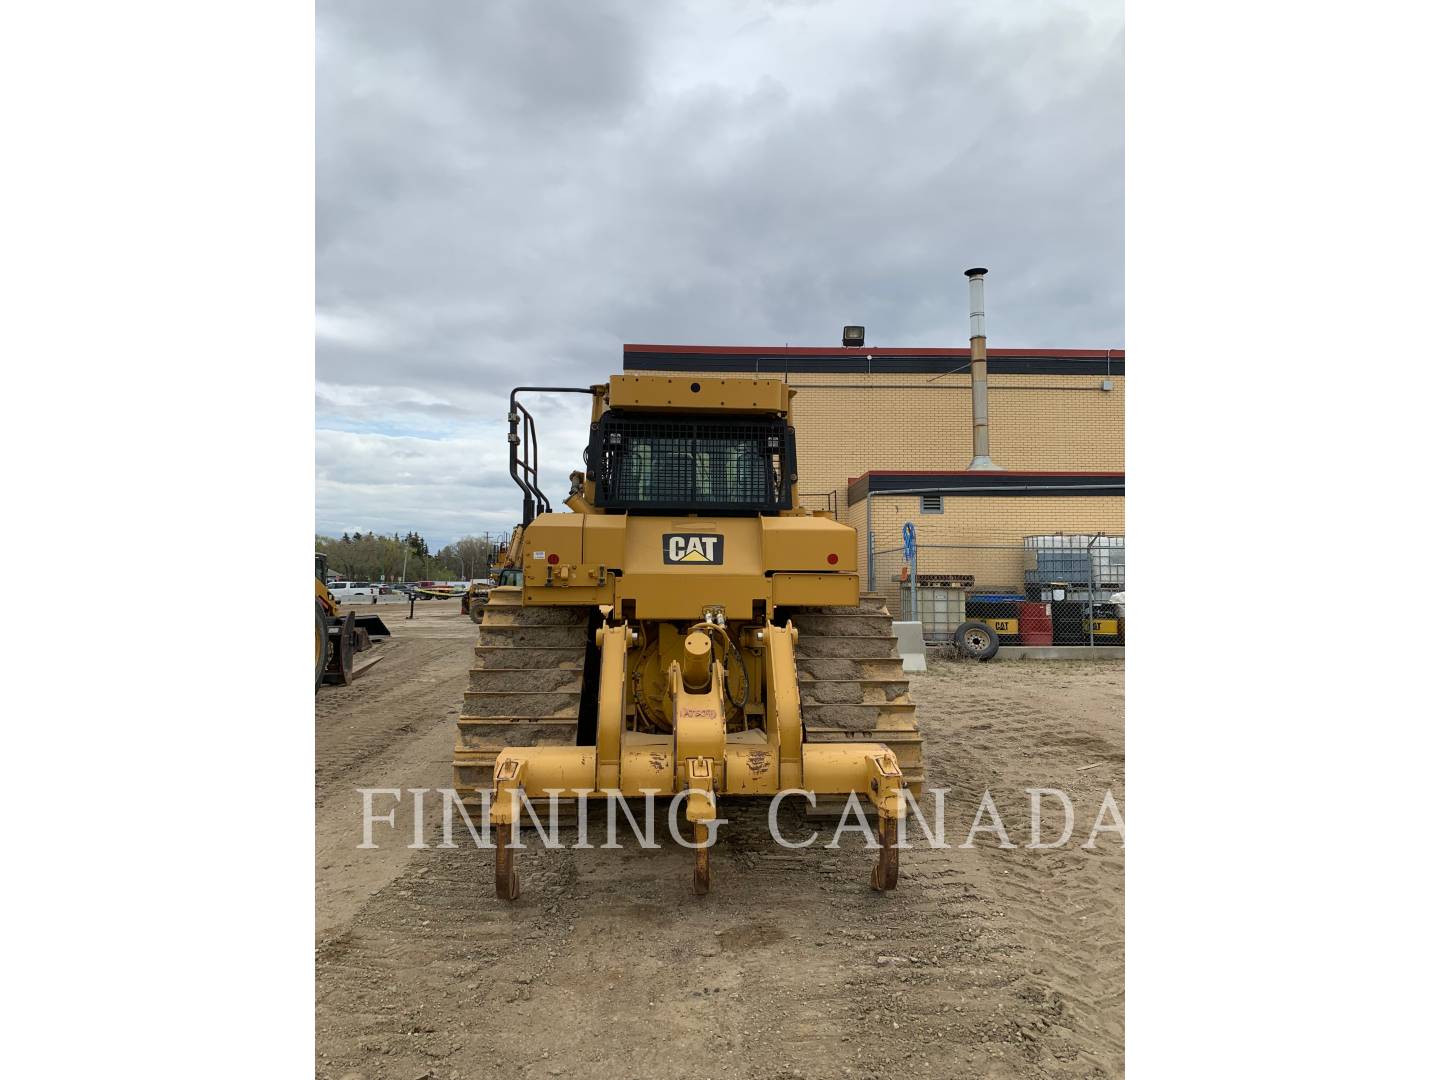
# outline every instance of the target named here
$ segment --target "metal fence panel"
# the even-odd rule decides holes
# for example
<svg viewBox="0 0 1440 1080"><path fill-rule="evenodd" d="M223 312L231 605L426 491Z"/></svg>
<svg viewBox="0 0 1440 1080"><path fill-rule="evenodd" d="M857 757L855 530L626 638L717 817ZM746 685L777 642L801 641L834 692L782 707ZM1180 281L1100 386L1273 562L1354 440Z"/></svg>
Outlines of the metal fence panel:
<svg viewBox="0 0 1440 1080"><path fill-rule="evenodd" d="M1082 534L1030 537L1017 544L917 544L913 568L900 546L875 550L867 562L866 589L884 596L894 619L920 622L927 642L950 642L962 623L968 620L989 622L1003 645L1110 646L1124 644L1125 537Z"/></svg>

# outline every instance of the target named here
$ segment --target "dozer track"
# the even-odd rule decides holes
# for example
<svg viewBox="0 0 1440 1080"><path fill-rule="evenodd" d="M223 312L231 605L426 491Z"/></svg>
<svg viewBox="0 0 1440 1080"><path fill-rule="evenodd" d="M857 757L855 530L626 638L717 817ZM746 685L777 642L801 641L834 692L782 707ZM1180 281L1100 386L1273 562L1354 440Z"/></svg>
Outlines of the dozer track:
<svg viewBox="0 0 1440 1080"><path fill-rule="evenodd" d="M921 738L891 619L883 594L864 593L857 607L840 606L795 608L786 611L799 632L795 650L806 742L880 742L890 747L904 773L906 787L917 797L923 791L924 773Z"/></svg>
<svg viewBox="0 0 1440 1080"><path fill-rule="evenodd" d="M494 760L504 747L559 745L574 746L577 740L588 635L589 607L521 606L522 589L512 586L493 589L481 620L461 716L453 763L454 785L472 819L479 823L480 802L476 791L493 788Z"/></svg>

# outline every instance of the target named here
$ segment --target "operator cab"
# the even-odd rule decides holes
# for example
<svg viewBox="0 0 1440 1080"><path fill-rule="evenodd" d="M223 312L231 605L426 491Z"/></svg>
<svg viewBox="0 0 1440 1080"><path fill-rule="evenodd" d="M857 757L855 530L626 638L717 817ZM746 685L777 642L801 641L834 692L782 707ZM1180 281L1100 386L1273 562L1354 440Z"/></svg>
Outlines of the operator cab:
<svg viewBox="0 0 1440 1080"><path fill-rule="evenodd" d="M780 417L749 416L741 417L665 412L649 412L610 408L593 427L585 462L595 481L595 506L605 510L660 514L691 513L726 515L768 514L791 509L795 456L794 430Z"/></svg>

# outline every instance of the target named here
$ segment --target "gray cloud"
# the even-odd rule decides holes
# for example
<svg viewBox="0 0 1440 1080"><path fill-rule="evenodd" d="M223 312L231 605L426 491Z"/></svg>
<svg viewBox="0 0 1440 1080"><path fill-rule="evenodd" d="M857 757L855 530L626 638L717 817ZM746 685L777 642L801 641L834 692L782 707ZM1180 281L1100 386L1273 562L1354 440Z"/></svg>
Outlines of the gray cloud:
<svg viewBox="0 0 1440 1080"><path fill-rule="evenodd" d="M931 346L965 343L963 267L988 264L992 345L1102 347L1123 345L1123 131L1120 3L799 2L655 3L583 1L321 2L317 35L317 529L422 530L434 543L513 523L519 500L503 469L505 396L516 382L590 383L618 370L623 341L730 344L834 344L842 323L864 322L874 345ZM575 405L559 399L541 415L546 487L555 498L578 459Z"/></svg>

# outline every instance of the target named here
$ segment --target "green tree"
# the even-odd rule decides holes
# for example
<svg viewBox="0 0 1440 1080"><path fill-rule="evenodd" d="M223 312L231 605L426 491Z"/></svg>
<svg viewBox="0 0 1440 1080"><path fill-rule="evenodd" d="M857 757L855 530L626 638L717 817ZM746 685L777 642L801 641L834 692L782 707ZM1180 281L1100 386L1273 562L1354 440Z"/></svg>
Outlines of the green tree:
<svg viewBox="0 0 1440 1080"><path fill-rule="evenodd" d="M461 577L469 579L484 577L487 573L493 557L494 548L492 542L486 537L466 536L456 542L455 547L463 566Z"/></svg>

